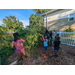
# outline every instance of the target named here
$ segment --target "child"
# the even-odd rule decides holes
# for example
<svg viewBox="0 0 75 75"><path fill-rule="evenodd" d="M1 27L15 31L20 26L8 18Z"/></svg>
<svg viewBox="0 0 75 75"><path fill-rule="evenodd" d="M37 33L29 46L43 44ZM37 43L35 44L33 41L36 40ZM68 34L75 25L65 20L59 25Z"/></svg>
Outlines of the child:
<svg viewBox="0 0 75 75"><path fill-rule="evenodd" d="M45 36L45 40L43 35L42 34L42 38L40 38L44 43L45 52L44 57L44 58L48 58L47 55L47 54L48 42L47 36ZM42 39L43 37L43 41Z"/></svg>
<svg viewBox="0 0 75 75"><path fill-rule="evenodd" d="M55 37L55 42L56 40L56 35ZM53 45L52 48L54 49Z"/></svg>
<svg viewBox="0 0 75 75"><path fill-rule="evenodd" d="M54 47L55 57L58 57L58 52L60 43L59 39L61 38L58 36L56 36L56 39L53 44Z"/></svg>
<svg viewBox="0 0 75 75"><path fill-rule="evenodd" d="M40 31L43 33L47 36L48 36L49 31L46 29L44 32Z"/></svg>
<svg viewBox="0 0 75 75"><path fill-rule="evenodd" d="M50 41L50 46L52 46L52 31L48 32L51 34L49 36L51 40Z"/></svg>
<svg viewBox="0 0 75 75"><path fill-rule="evenodd" d="M13 34L14 38L14 42L13 40L12 44L14 48L15 49L16 49L19 55L19 59L18 62L21 58L22 56L22 52L24 56L24 59L26 59L25 54L25 50L23 44L23 42L27 41L19 38L19 34L17 33L15 33Z"/></svg>
<svg viewBox="0 0 75 75"><path fill-rule="evenodd" d="M55 35L58 36L60 39L59 35L60 34Z"/></svg>

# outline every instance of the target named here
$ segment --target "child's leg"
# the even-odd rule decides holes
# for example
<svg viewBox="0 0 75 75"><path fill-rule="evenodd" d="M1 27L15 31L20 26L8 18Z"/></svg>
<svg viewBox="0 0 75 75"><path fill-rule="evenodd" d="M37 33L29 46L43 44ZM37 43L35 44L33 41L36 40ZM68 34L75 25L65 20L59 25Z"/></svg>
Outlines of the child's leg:
<svg viewBox="0 0 75 75"><path fill-rule="evenodd" d="M58 55L58 50L56 54Z"/></svg>
<svg viewBox="0 0 75 75"><path fill-rule="evenodd" d="M22 54L24 55L24 59L26 59L25 52Z"/></svg>
<svg viewBox="0 0 75 75"><path fill-rule="evenodd" d="M47 55L47 51L45 51L46 57Z"/></svg>
<svg viewBox="0 0 75 75"><path fill-rule="evenodd" d="M56 56L56 51L55 54Z"/></svg>
<svg viewBox="0 0 75 75"><path fill-rule="evenodd" d="M23 53L24 57L25 60L26 58L25 53L25 49L24 48L20 51Z"/></svg>
<svg viewBox="0 0 75 75"><path fill-rule="evenodd" d="M47 57L47 50L48 46L46 47L45 48L45 53Z"/></svg>
<svg viewBox="0 0 75 75"><path fill-rule="evenodd" d="M19 54L19 58L18 60L19 62L22 58L22 54Z"/></svg>
<svg viewBox="0 0 75 75"><path fill-rule="evenodd" d="M19 56L18 60L19 62L22 58L22 54L20 50L17 50Z"/></svg>

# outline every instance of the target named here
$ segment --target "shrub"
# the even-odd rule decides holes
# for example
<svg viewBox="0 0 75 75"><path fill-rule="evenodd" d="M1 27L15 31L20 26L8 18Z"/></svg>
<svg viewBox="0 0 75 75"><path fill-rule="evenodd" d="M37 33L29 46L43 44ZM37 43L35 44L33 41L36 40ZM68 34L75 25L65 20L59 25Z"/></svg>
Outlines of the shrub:
<svg viewBox="0 0 75 75"><path fill-rule="evenodd" d="M72 29L70 25L68 28L63 31L66 32L74 32L74 31L73 27Z"/></svg>

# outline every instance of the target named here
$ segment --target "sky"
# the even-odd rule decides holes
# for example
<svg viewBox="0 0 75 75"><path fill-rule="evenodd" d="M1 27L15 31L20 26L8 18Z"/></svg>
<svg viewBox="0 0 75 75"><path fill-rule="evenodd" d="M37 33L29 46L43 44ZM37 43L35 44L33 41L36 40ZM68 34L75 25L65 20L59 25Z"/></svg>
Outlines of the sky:
<svg viewBox="0 0 75 75"><path fill-rule="evenodd" d="M25 26L29 25L29 18L31 14L35 14L35 12L31 9L0 9L0 24L1 26L2 22L1 20L7 16L11 16L9 15L14 16L16 17L16 13L17 15L18 20L19 20L24 23L22 24Z"/></svg>

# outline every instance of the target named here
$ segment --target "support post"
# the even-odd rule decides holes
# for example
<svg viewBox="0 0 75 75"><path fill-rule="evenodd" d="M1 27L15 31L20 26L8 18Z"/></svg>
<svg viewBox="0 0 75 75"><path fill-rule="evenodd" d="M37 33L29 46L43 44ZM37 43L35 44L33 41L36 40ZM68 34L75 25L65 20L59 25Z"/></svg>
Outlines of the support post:
<svg viewBox="0 0 75 75"><path fill-rule="evenodd" d="M46 14L46 30L47 28L47 12Z"/></svg>

